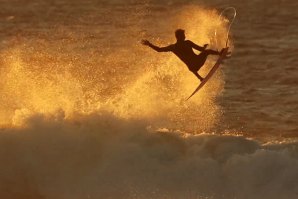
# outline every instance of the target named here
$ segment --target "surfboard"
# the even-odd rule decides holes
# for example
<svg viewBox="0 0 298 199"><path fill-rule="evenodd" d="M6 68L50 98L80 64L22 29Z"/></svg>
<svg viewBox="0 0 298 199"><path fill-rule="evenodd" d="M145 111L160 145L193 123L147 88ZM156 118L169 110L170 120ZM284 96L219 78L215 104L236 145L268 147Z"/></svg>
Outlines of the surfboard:
<svg viewBox="0 0 298 199"><path fill-rule="evenodd" d="M230 48L225 48L215 64L212 68L207 75L199 85L194 91L187 99L187 100L189 99L199 91L207 82L213 75L219 67L222 62L226 57L228 53L228 49Z"/></svg>

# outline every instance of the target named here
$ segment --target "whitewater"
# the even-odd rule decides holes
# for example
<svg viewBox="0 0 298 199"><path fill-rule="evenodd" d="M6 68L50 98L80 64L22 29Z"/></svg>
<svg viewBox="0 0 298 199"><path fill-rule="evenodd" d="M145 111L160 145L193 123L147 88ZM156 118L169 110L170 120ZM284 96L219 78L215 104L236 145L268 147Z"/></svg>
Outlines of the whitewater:
<svg viewBox="0 0 298 199"><path fill-rule="evenodd" d="M37 199L59 199L126 198L147 199L151 198L192 199L294 199L298 197L298 179L297 106L297 72L292 65L298 61L291 49L295 49L297 30L293 25L284 26L284 21L293 20L292 12L297 3L293 1L274 1L271 8L265 12L266 3L246 2L229 1L223 4L218 1L134 1L126 2L118 0L108 1L65 1L34 1L3 1L0 52L0 197L8 199L28 198ZM231 29L229 45L233 53L232 58L223 65L201 91L188 101L186 99L199 82L176 57L169 53L157 53L141 45L141 39L148 39L158 45L164 46L175 42L174 31L179 28L185 29L187 38L200 45L207 43L212 50L225 47L229 13L219 19L220 13L228 4L237 7L239 17ZM216 56L208 59L200 74L205 76L216 61ZM257 54L259 50L269 58L265 60Z"/></svg>

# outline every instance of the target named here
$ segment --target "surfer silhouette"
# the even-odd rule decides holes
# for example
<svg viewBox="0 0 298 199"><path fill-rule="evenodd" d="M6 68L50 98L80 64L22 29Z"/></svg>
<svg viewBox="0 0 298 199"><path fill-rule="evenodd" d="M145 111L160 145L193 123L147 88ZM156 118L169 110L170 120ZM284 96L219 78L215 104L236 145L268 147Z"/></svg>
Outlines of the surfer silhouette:
<svg viewBox="0 0 298 199"><path fill-rule="evenodd" d="M204 65L208 55L221 55L224 49L223 48L220 52L215 50L207 49L208 44L205 44L203 47L196 44L189 40L184 40L186 39L185 35L185 31L181 29L176 29L175 34L177 41L176 43L165 47L159 47L154 45L147 40L142 40L142 44L148 46L158 52L173 52L181 61L185 63L190 71L202 82L204 78L200 76L198 72L200 68ZM193 49L197 50L202 52L198 55L194 53Z"/></svg>

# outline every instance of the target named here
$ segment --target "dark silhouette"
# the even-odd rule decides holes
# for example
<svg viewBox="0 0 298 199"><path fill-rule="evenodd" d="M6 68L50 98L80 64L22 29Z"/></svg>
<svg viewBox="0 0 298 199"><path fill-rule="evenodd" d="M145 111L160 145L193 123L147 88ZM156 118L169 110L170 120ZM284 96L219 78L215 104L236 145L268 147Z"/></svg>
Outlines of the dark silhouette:
<svg viewBox="0 0 298 199"><path fill-rule="evenodd" d="M150 47L156 51L159 52L172 52L181 60L185 63L190 71L195 74L197 78L201 81L203 80L203 76L202 78L198 73L199 69L203 66L209 54L210 55L220 55L223 50L219 52L219 51L212 50L210 49L206 49L208 45L209 44L206 44L202 47L196 44L189 40L185 40L185 31L181 29L175 30L175 34L177 41L176 43L165 47L159 47L154 45L147 40L142 40L142 44ZM198 55L194 53L193 48L199 51L202 53L198 54Z"/></svg>

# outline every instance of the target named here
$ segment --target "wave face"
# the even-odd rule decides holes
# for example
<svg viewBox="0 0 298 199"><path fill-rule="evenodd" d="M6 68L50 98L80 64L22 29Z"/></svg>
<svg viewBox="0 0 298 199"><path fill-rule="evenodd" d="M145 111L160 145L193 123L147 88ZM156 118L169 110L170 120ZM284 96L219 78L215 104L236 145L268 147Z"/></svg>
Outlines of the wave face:
<svg viewBox="0 0 298 199"><path fill-rule="evenodd" d="M284 198L296 198L298 190L297 178L298 174L298 143L260 145L255 141L246 139L241 136L235 136L229 135L223 136L203 134L199 135L191 135L179 132L174 132L164 129L158 132L151 131L145 121L127 120L120 119L108 114L78 118L77 122L66 122L62 119L54 121L41 116L30 119L28 129L6 130L0 134L1 153L0 158L2 162L0 176L0 195L6 198L55 198L59 199L74 198L197 198L261 198L279 199Z"/></svg>
<svg viewBox="0 0 298 199"><path fill-rule="evenodd" d="M298 145L295 139L297 131L296 94L296 76L292 67L285 68L292 73L273 83L268 83L258 67L262 66L267 75L275 79L282 73L274 64L259 62L257 56L258 48L264 49L264 55L270 55L274 63L280 63L276 53L281 54L289 65L298 62L289 49L294 43L295 27L282 28L289 33L282 35L288 40L272 50L270 46L280 32L276 31L280 21L290 20L287 9L294 9L297 1L286 0L287 7L280 1L274 1L269 9L259 2L233 2L239 7L240 15L235 30L235 52L224 68L218 71L203 89L188 102L184 101L197 86L198 81L177 58L171 54L154 52L139 43L144 38L162 46L175 42L174 31L178 28L185 29L187 38L201 45L209 42L210 48L219 49L225 46L229 14L224 20L219 20L219 13L215 8L219 2L213 1L188 2L183 0L163 1L125 1L81 0L25 1L3 0L2 13L3 17L0 50L0 198L13 199L29 198L34 199L130 198L147 199L151 198L250 199L295 199L298 193ZM204 77L216 61L216 57L210 57L200 72ZM229 47L234 48L233 31ZM266 21L266 27L262 26L255 21ZM277 106L274 100L280 99ZM217 37L213 35L217 28Z"/></svg>

